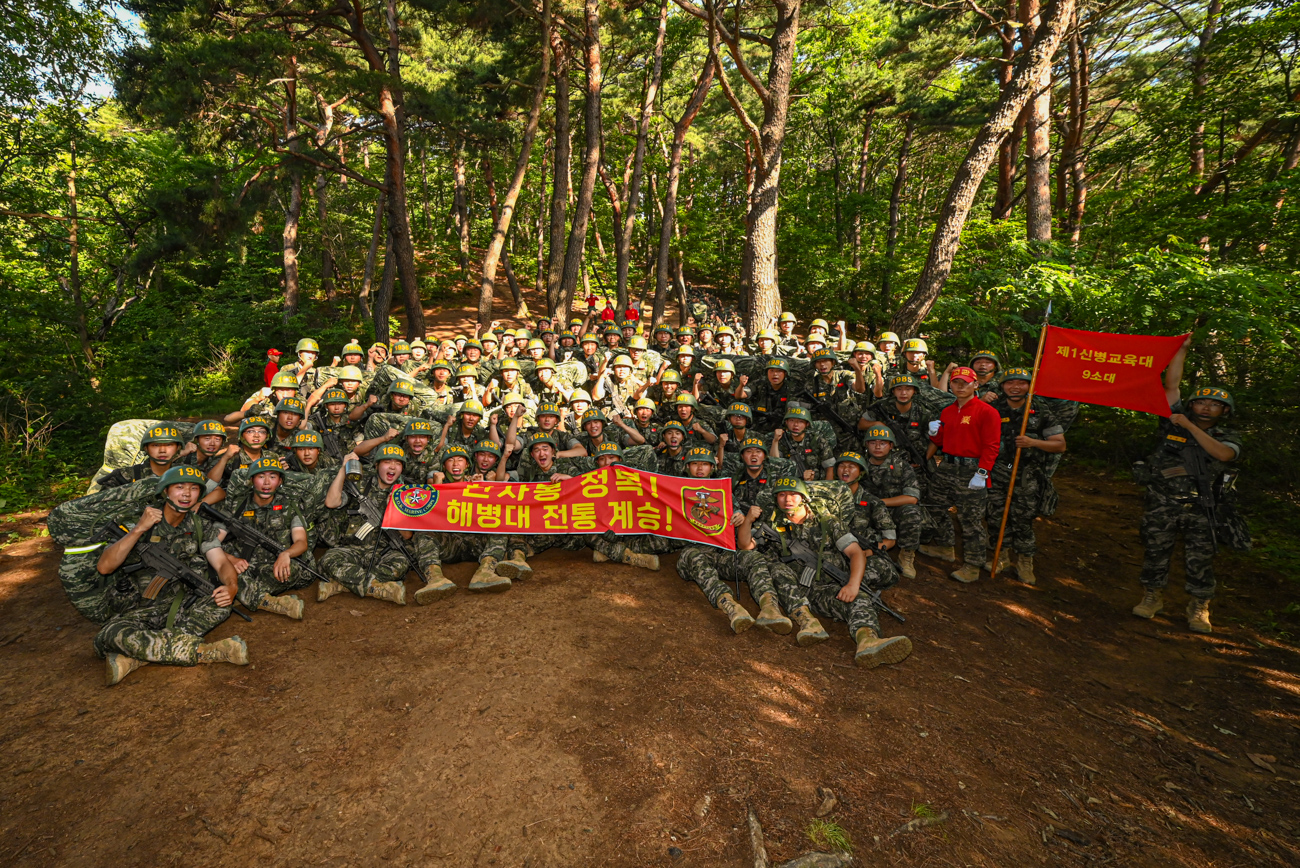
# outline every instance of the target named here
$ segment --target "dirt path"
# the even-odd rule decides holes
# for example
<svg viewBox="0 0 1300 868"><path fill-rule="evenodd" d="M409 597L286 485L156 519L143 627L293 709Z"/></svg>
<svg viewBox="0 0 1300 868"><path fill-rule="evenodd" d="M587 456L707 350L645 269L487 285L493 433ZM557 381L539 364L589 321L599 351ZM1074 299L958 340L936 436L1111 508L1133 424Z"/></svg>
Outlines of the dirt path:
<svg viewBox="0 0 1300 868"><path fill-rule="evenodd" d="M868 672L853 669L846 630L812 650L755 629L739 637L669 565L657 575L554 551L536 559L537 578L499 597L455 596L431 607L402 607L344 596L317 605L310 593L304 623L262 614L252 626L231 618L213 634L248 639L254 666L148 667L108 690L90 646L95 627L75 614L56 583L57 555L47 539L31 538L0 550L0 804L0 865L300 865L541 866L750 865L744 805L757 807L775 863L811 848L805 833L827 786L839 801L830 815L853 837L859 864L1003 866L1052 863L1168 866L1293 865L1300 861L1294 805L1300 790L1300 681L1296 648L1248 627L1266 607L1278 612L1296 599L1295 585L1231 561L1213 638L1193 637L1175 616L1144 623L1126 614L1136 598L1138 500L1133 486L1075 469L1061 482L1063 511L1043 526L1038 589L1000 580L959 587L931 563L889 595L906 616L916 653L900 666ZM946 821L914 832L895 832L914 816L946 815ZM464 563L447 570L464 587L472 567Z"/></svg>

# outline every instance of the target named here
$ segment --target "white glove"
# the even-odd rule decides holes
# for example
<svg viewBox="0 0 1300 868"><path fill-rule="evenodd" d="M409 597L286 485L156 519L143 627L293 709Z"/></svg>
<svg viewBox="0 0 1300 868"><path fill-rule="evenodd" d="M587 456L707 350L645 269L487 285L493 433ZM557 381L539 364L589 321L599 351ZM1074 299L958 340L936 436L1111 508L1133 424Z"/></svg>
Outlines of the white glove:
<svg viewBox="0 0 1300 868"><path fill-rule="evenodd" d="M974 490L979 490L984 489L987 485L987 475L982 471L978 471L971 479L968 484L968 488Z"/></svg>
<svg viewBox="0 0 1300 868"><path fill-rule="evenodd" d="M941 424L939 420L932 420L928 426L928 432L931 437L937 435Z"/></svg>

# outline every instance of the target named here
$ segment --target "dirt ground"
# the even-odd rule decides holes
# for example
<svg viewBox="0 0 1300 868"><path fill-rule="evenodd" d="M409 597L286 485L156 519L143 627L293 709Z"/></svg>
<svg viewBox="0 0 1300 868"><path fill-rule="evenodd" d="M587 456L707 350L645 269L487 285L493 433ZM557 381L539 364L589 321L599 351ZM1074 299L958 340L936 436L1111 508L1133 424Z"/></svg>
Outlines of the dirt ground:
<svg viewBox="0 0 1300 868"><path fill-rule="evenodd" d="M47 538L30 537L0 550L0 804L0 865L302 865L541 866L750 865L745 806L757 809L774 863L813 848L806 834L828 787L838 802L827 814L853 838L858 864L1000 866L1034 864L1173 866L1294 865L1300 862L1297 648L1257 629L1263 609L1280 610L1297 598L1295 583L1224 557L1214 637L1186 633L1177 589L1168 615L1147 623L1126 614L1136 599L1138 497L1135 486L1067 467L1058 517L1041 522L1038 588L1000 579L961 587L932 561L887 596L909 618L905 627L885 618L885 632L911 635L916 653L901 665L859 672L843 625L811 650L756 628L738 637L666 560L660 573L592 563L584 556L554 551L536 559L537 577L497 597L460 594L426 608L337 596L319 605L310 590L303 623L260 614L252 625L231 618L212 635L248 639L252 666L144 667L110 690L90 644L96 628L70 608L56 580L58 553ZM463 588L473 567L461 563L447 572ZM899 829L920 817L947 818L912 832Z"/></svg>

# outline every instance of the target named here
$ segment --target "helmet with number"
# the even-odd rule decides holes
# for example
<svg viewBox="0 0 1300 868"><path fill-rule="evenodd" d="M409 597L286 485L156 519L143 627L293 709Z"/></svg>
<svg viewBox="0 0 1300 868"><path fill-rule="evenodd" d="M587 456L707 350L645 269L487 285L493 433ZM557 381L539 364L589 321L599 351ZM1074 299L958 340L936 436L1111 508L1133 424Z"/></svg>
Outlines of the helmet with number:
<svg viewBox="0 0 1300 868"><path fill-rule="evenodd" d="M222 437L223 439L227 437L225 426L222 422L215 420L205 420L196 425L191 434L191 439L196 439L203 436L217 435Z"/></svg>
<svg viewBox="0 0 1300 868"><path fill-rule="evenodd" d="M670 420L661 427L661 435L666 433L671 430L681 432L684 436L686 432L685 426L680 421L674 420Z"/></svg>
<svg viewBox="0 0 1300 868"><path fill-rule="evenodd" d="M508 358L502 361L500 367L500 371L511 371L520 372L521 368L519 364L516 360Z"/></svg>
<svg viewBox="0 0 1300 868"><path fill-rule="evenodd" d="M473 377L477 379L478 374L478 370L476 366L472 364L461 364L456 372L457 378L466 377Z"/></svg>
<svg viewBox="0 0 1300 868"><path fill-rule="evenodd" d="M530 451L538 445L547 444L553 448L558 449L557 441L553 434L547 431L538 430L530 433L527 437L526 447Z"/></svg>
<svg viewBox="0 0 1300 868"><path fill-rule="evenodd" d="M310 352L318 354L320 351L318 343L314 340L309 338L305 338L298 341L295 348L295 353Z"/></svg>
<svg viewBox="0 0 1300 868"><path fill-rule="evenodd" d="M301 416L306 415L306 405L300 398L294 397L287 397L280 400L275 407L276 416L282 413L292 413Z"/></svg>
<svg viewBox="0 0 1300 868"><path fill-rule="evenodd" d="M896 445L898 441L893 431L888 426L881 424L872 424L868 429L863 436L864 441L887 441Z"/></svg>
<svg viewBox="0 0 1300 868"><path fill-rule="evenodd" d="M738 415L750 420L753 418L752 412L748 404L742 401L735 401L728 405L724 414L727 417Z"/></svg>
<svg viewBox="0 0 1300 868"><path fill-rule="evenodd" d="M835 362L837 359L836 353L829 348L824 346L814 351L810 356L810 360L814 363L824 360Z"/></svg>
<svg viewBox="0 0 1300 868"><path fill-rule="evenodd" d="M434 429L432 423L426 419L412 418L407 420L402 433L402 437L413 436L427 436L432 437L434 433Z"/></svg>
<svg viewBox="0 0 1300 868"><path fill-rule="evenodd" d="M404 380L394 380L389 386L387 394L392 395L403 395L414 398L414 388L411 382Z"/></svg>
<svg viewBox="0 0 1300 868"><path fill-rule="evenodd" d="M471 399L463 403L457 412L457 415L477 415L481 417L485 414L485 409L483 404L479 400Z"/></svg>
<svg viewBox="0 0 1300 868"><path fill-rule="evenodd" d="M713 450L704 446L697 446L688 450L685 457L686 463L703 462L715 467L717 466L717 459Z"/></svg>
<svg viewBox="0 0 1300 868"><path fill-rule="evenodd" d="M928 346L925 340L917 338L912 338L904 342L904 352L917 352L929 354Z"/></svg>
<svg viewBox="0 0 1300 868"><path fill-rule="evenodd" d="M535 372L544 369L556 370L556 364L551 358L544 357L536 361L535 366Z"/></svg>
<svg viewBox="0 0 1300 868"><path fill-rule="evenodd" d="M633 320L629 319L623 319L619 324L619 329L625 329L630 328L635 329L637 326L637 322Z"/></svg>
<svg viewBox="0 0 1300 868"><path fill-rule="evenodd" d="M548 321L539 326L538 332L543 338L547 335L554 335L555 331Z"/></svg>
<svg viewBox="0 0 1300 868"><path fill-rule="evenodd" d="M407 457L404 448L396 444L388 443L379 447L375 453L375 460L376 464L385 460L395 460L400 461L404 466L407 462Z"/></svg>
<svg viewBox="0 0 1300 868"><path fill-rule="evenodd" d="M575 327L582 325L584 320L580 317L574 317L570 319L569 325Z"/></svg>
<svg viewBox="0 0 1300 868"><path fill-rule="evenodd" d="M717 372L721 371L724 372L736 373L735 364L729 359L719 359L714 365L714 371Z"/></svg>
<svg viewBox="0 0 1300 868"><path fill-rule="evenodd" d="M696 330L692 327L688 326L681 326L676 331L676 335L680 337L683 336L693 336L696 334Z"/></svg>
<svg viewBox="0 0 1300 868"><path fill-rule="evenodd" d="M387 345L381 342L377 341L369 346L369 350L379 350L385 358L389 354L389 349Z"/></svg>
<svg viewBox="0 0 1300 868"><path fill-rule="evenodd" d="M463 444L456 443L445 446L441 454L440 462L445 466L446 462L455 457L461 457L468 461L472 458L469 449Z"/></svg>
<svg viewBox="0 0 1300 868"><path fill-rule="evenodd" d="M999 359L993 352L986 350L981 350L973 355L971 358L971 364L980 359L987 359L994 362L995 365L1000 365Z"/></svg>
<svg viewBox="0 0 1300 868"><path fill-rule="evenodd" d="M516 329L515 336L516 342L522 341L526 343L532 339L532 335L531 331L525 328Z"/></svg>
<svg viewBox="0 0 1300 868"><path fill-rule="evenodd" d="M350 402L347 394L344 390L335 388L328 389L322 398L321 403L325 405L336 403L341 403L346 404Z"/></svg>
<svg viewBox="0 0 1300 868"><path fill-rule="evenodd" d="M489 438L483 438L476 443L473 450L474 453L487 452L499 457L502 455L502 447Z"/></svg>
<svg viewBox="0 0 1300 868"><path fill-rule="evenodd" d="M620 354L614 358L610 366L613 367L623 367L632 368L633 364L632 359L627 355Z"/></svg>
<svg viewBox="0 0 1300 868"><path fill-rule="evenodd" d="M254 427L260 427L264 429L269 433L272 428L272 423L267 418L260 416L253 416L241 420L237 434L242 435L247 430Z"/></svg>
<svg viewBox="0 0 1300 868"><path fill-rule="evenodd" d="M589 404L592 403L592 396L584 389L579 388L570 393L569 402L571 404L578 401L584 401Z"/></svg>
<svg viewBox="0 0 1300 868"><path fill-rule="evenodd" d="M609 335L613 335L621 339L621 329L614 322L607 322L600 331L607 339Z"/></svg>
<svg viewBox="0 0 1300 868"><path fill-rule="evenodd" d="M597 421L607 425L610 421L600 408L593 408L586 411L581 417L580 424L585 427L586 423Z"/></svg>
<svg viewBox="0 0 1300 868"><path fill-rule="evenodd" d="M802 496L806 501L810 500L809 492L805 482L801 479L790 477L782 477L774 481L772 487L773 493L777 494L785 492L790 493L796 493Z"/></svg>
<svg viewBox="0 0 1300 868"><path fill-rule="evenodd" d="M544 351L546 350L546 345L541 339L532 339L528 341L526 349L529 351L536 349Z"/></svg>
<svg viewBox="0 0 1300 868"><path fill-rule="evenodd" d="M667 383L681 384L681 377L680 372L674 369L670 369L663 372L659 380L660 384Z"/></svg>
<svg viewBox="0 0 1300 868"><path fill-rule="evenodd" d="M652 334L656 335L663 333L667 334L671 336L673 332L672 327L662 323L655 327Z"/></svg>
<svg viewBox="0 0 1300 868"><path fill-rule="evenodd" d="M861 352L876 353L876 347L871 341L860 341L855 344L853 351L856 352Z"/></svg>
<svg viewBox="0 0 1300 868"><path fill-rule="evenodd" d="M1001 377L1001 382L1006 382L1010 380L1022 380L1028 382L1032 382L1033 376L1031 369L1020 367L1005 369Z"/></svg>
<svg viewBox="0 0 1300 868"><path fill-rule="evenodd" d="M351 339L348 343L343 346L340 355L345 356L352 354L361 355L365 355L365 351L355 339Z"/></svg>
<svg viewBox="0 0 1300 868"><path fill-rule="evenodd" d="M464 345L462 352L472 349L476 349L482 352L484 347L481 341L477 339L469 339Z"/></svg>
<svg viewBox="0 0 1300 868"><path fill-rule="evenodd" d="M589 332L582 334L580 342L582 344L592 343L597 345L600 343L600 339L596 334Z"/></svg>
<svg viewBox="0 0 1300 868"><path fill-rule="evenodd" d="M141 440L141 446L157 443L166 443L183 444L184 440L179 429L170 425L160 425L149 428Z"/></svg>
<svg viewBox="0 0 1300 868"><path fill-rule="evenodd" d="M892 393L893 389L900 386L906 386L914 388L919 388L919 383L917 379L910 374L901 374L890 377L887 384L887 390Z"/></svg>
<svg viewBox="0 0 1300 868"><path fill-rule="evenodd" d="M802 420L811 424L812 420L811 414L807 407L796 405L789 405L783 417L783 421L794 419L797 420Z"/></svg>
<svg viewBox="0 0 1300 868"><path fill-rule="evenodd" d="M445 370L451 373L452 367L445 359L438 359L431 364L430 371Z"/></svg>
<svg viewBox="0 0 1300 868"><path fill-rule="evenodd" d="M567 339L572 340L576 340L577 336L574 330L570 328L566 328L560 332L559 337L561 341Z"/></svg>
<svg viewBox="0 0 1300 868"><path fill-rule="evenodd" d="M652 399L643 397L637 400L633 409L649 408L652 412L657 410L657 405Z"/></svg>
<svg viewBox="0 0 1300 868"><path fill-rule="evenodd" d="M323 440L318 431L308 429L297 432L293 440L291 445L293 449L306 448L323 448Z"/></svg>
<svg viewBox="0 0 1300 868"><path fill-rule="evenodd" d="M359 382L363 380L363 375L359 367L350 365L342 368L338 376L339 381L355 381Z"/></svg>
<svg viewBox="0 0 1300 868"><path fill-rule="evenodd" d="M824 331L829 331L829 324L825 319L819 318L813 320L809 327L810 331L817 328L821 328Z"/></svg>
<svg viewBox="0 0 1300 868"><path fill-rule="evenodd" d="M849 450L841 453L835 457L836 466L840 463L847 462L855 464L865 471L867 468L867 463L863 455L856 451Z"/></svg>
<svg viewBox="0 0 1300 868"><path fill-rule="evenodd" d="M758 449L766 453L768 448L761 438L757 436L752 435L747 437L739 444L739 448L742 454L749 449Z"/></svg>
<svg viewBox="0 0 1300 868"><path fill-rule="evenodd" d="M789 373L790 369L790 364L787 358L770 358L765 367L765 370L778 370Z"/></svg>
<svg viewBox="0 0 1300 868"><path fill-rule="evenodd" d="M297 390L299 385L296 375L291 372L284 371L278 373L273 376L270 386L273 390L284 389L290 389Z"/></svg>
<svg viewBox="0 0 1300 868"><path fill-rule="evenodd" d="M623 450L618 442L607 440L596 446L596 453L593 457L597 458L610 455L614 456L617 460L621 461L624 455Z"/></svg>
<svg viewBox="0 0 1300 868"><path fill-rule="evenodd" d="M631 350L648 350L648 343L645 337L639 334L637 334L630 338L628 342L628 348Z"/></svg>
<svg viewBox="0 0 1300 868"><path fill-rule="evenodd" d="M502 397L501 402L502 406L506 407L514 405L525 405L526 403L521 394L517 392L509 392Z"/></svg>
<svg viewBox="0 0 1300 868"><path fill-rule="evenodd" d="M758 331L755 338L756 341L767 340L771 340L775 342L779 340L779 335L774 330L765 328Z"/></svg>
<svg viewBox="0 0 1300 868"><path fill-rule="evenodd" d="M898 335L891 331L886 331L881 333L877 340L877 344L891 342L896 345L901 342Z"/></svg>
<svg viewBox="0 0 1300 868"><path fill-rule="evenodd" d="M542 403L536 410L535 416L539 419L543 416L548 416L562 417L563 414L559 405L552 403Z"/></svg>
<svg viewBox="0 0 1300 868"><path fill-rule="evenodd" d="M1187 405L1197 400L1212 400L1217 401L1226 405L1230 412L1235 411L1235 401L1229 392L1223 389L1215 387L1203 387L1194 391L1187 400Z"/></svg>
<svg viewBox="0 0 1300 868"><path fill-rule="evenodd" d="M169 486L184 483L191 483L206 487L207 477L203 472L194 466L186 465L171 467L160 477L156 487L156 493L160 494L165 492ZM275 469L279 470L278 461Z"/></svg>
<svg viewBox="0 0 1300 868"><path fill-rule="evenodd" d="M683 392L676 395L674 403L678 406L690 406L694 408L698 408L698 401L692 393L688 392Z"/></svg>
<svg viewBox="0 0 1300 868"><path fill-rule="evenodd" d="M793 323L797 323L797 319L793 313L787 311L781 313L778 318L778 323L784 323L788 322Z"/></svg>
<svg viewBox="0 0 1300 868"><path fill-rule="evenodd" d="M279 474L283 480L285 469L278 456L267 456L261 458L249 466L250 476L255 476L264 472L273 472Z"/></svg>
<svg viewBox="0 0 1300 868"><path fill-rule="evenodd" d="M392 344L392 350L393 355L404 354L410 355L410 344L402 339Z"/></svg>

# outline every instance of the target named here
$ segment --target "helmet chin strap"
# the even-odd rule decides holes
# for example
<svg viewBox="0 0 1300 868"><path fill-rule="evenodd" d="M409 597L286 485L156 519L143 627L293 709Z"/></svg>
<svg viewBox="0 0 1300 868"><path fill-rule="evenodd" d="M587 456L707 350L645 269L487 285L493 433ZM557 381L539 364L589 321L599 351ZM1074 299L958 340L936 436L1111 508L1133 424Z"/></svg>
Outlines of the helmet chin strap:
<svg viewBox="0 0 1300 868"><path fill-rule="evenodd" d="M193 506L183 508L175 503L170 497L166 497L165 501L172 509L181 514L184 515L195 509Z"/></svg>

